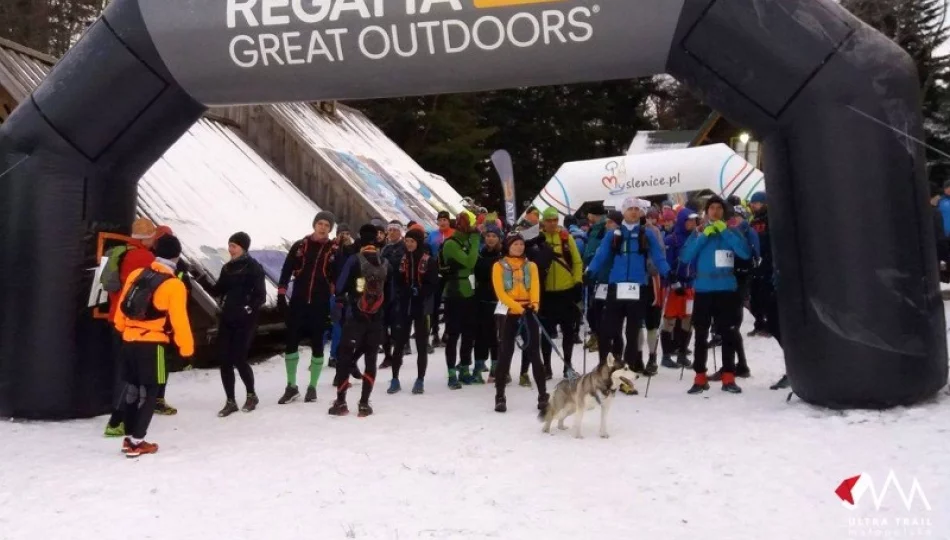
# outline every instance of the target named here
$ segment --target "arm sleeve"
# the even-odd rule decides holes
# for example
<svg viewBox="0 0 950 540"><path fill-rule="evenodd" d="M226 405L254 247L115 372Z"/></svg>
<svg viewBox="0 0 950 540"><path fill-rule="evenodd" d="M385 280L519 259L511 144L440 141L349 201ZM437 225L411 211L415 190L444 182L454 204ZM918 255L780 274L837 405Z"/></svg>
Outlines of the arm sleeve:
<svg viewBox="0 0 950 540"><path fill-rule="evenodd" d="M661 245L656 233L648 235L650 255L661 276L665 278L670 272L670 266L666 258L663 247Z"/></svg>
<svg viewBox="0 0 950 540"><path fill-rule="evenodd" d="M179 349L183 358L187 358L194 355L194 341L187 312L187 291L184 285L180 280L175 279L166 281L166 285L169 289L170 296L169 301L168 316L173 332L174 340Z"/></svg>
<svg viewBox="0 0 950 540"><path fill-rule="evenodd" d="M499 300L508 307L510 314L519 315L524 312L524 308L508 294L504 287L503 278L503 269L500 262L496 262L493 266L492 271L492 281L494 290ZM537 290L538 287L533 287L532 291ZM533 291L532 296L534 295Z"/></svg>
<svg viewBox="0 0 950 540"><path fill-rule="evenodd" d="M227 293L228 288L227 275L223 267L218 278L212 286L208 287L208 292L212 298L219 298Z"/></svg>
<svg viewBox="0 0 950 540"><path fill-rule="evenodd" d="M265 274L263 268L260 264L254 264L254 271L253 280L254 290L252 296L252 308L258 310L263 307L266 301L266 291Z"/></svg>
<svg viewBox="0 0 950 540"><path fill-rule="evenodd" d="M728 229L722 234L728 246L731 247L737 257L747 260L751 258L751 250L748 242L741 236L739 232L733 229Z"/></svg>
<svg viewBox="0 0 950 540"><path fill-rule="evenodd" d="M761 248L759 236L757 232L750 227L746 227L747 235L752 249L752 253L756 258L761 257Z"/></svg>
<svg viewBox="0 0 950 540"><path fill-rule="evenodd" d="M279 294L284 294L289 284L290 279L294 264L295 255L300 245L300 241L296 241L291 247L286 257L282 267L280 277L278 283L278 290Z"/></svg>
<svg viewBox="0 0 950 540"><path fill-rule="evenodd" d="M475 235L470 235L469 240L470 248L467 254L462 253L461 262L464 269L473 270L477 263L479 251L479 236Z"/></svg>
<svg viewBox="0 0 950 540"><path fill-rule="evenodd" d="M706 244L708 237L703 234L695 231L689 238L680 253L680 261L688 265L692 265L695 261L702 248Z"/></svg>
<svg viewBox="0 0 950 540"><path fill-rule="evenodd" d="M612 237L605 236L601 241L587 270L593 275L597 275L605 263L608 256L609 256L610 246L612 242Z"/></svg>
<svg viewBox="0 0 950 540"><path fill-rule="evenodd" d="M537 265L533 262L528 261L532 277L537 281L531 288L530 292L531 304L537 309L540 303L540 295L541 285L540 276Z"/></svg>
<svg viewBox="0 0 950 540"><path fill-rule="evenodd" d="M341 296L348 292L347 286L351 269L354 262L357 258L355 254L348 257L340 270L335 281L335 292L337 297L337 301L341 303Z"/></svg>
<svg viewBox="0 0 950 540"><path fill-rule="evenodd" d="M575 283L579 284L583 282L583 262L577 246L576 241L573 237L569 237L569 248L571 252L571 260L573 261L572 268L572 273Z"/></svg>

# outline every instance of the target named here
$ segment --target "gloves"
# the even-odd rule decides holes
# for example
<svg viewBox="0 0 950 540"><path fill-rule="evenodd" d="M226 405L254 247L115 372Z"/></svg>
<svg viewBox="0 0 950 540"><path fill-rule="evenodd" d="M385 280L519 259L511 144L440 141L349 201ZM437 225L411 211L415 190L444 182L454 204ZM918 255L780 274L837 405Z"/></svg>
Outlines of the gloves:
<svg viewBox="0 0 950 540"><path fill-rule="evenodd" d="M713 225L719 233L726 231L727 227L727 225L724 221L720 220L715 222L714 221Z"/></svg>
<svg viewBox="0 0 950 540"><path fill-rule="evenodd" d="M714 224L709 224L711 225L708 225L704 228L703 233L705 236L710 237L719 232L716 228Z"/></svg>
<svg viewBox="0 0 950 540"><path fill-rule="evenodd" d="M414 297L418 297L419 295L419 288L414 286L414 287L411 288L411 296Z"/></svg>
<svg viewBox="0 0 950 540"><path fill-rule="evenodd" d="M278 311L282 317L286 318L288 310L288 303L285 294L279 294L277 298L277 307Z"/></svg>

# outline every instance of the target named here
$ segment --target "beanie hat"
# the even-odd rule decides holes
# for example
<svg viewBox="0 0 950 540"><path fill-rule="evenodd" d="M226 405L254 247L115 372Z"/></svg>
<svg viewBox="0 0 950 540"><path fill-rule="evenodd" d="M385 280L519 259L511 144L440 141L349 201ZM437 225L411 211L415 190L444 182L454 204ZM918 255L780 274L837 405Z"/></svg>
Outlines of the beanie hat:
<svg viewBox="0 0 950 540"><path fill-rule="evenodd" d="M245 252L249 251L251 240L248 234L244 232L237 232L229 238L228 242L235 244L241 247Z"/></svg>
<svg viewBox="0 0 950 540"><path fill-rule="evenodd" d="M408 228L409 231L418 231L424 235L426 234L425 228L420 224L418 223L412 223Z"/></svg>
<svg viewBox="0 0 950 540"><path fill-rule="evenodd" d="M446 219L451 220L451 217L449 212L444 210L437 213L437 219Z"/></svg>
<svg viewBox="0 0 950 540"><path fill-rule="evenodd" d="M723 199L717 195L713 195L706 201L705 205L705 209L707 212L711 205L717 204L721 206L725 212L726 208L727 208L725 203Z"/></svg>
<svg viewBox="0 0 950 540"><path fill-rule="evenodd" d="M418 228L412 228L407 231L404 238L411 239L422 245L424 242L425 235L423 231Z"/></svg>
<svg viewBox="0 0 950 540"><path fill-rule="evenodd" d="M153 247L153 251L156 257L168 260L171 260L180 257L182 249L179 239L173 235L165 235L157 239Z"/></svg>
<svg viewBox="0 0 950 540"><path fill-rule="evenodd" d="M541 214L540 213L540 211L537 207L533 206L531 206L527 209L526 214L537 213Z"/></svg>
<svg viewBox="0 0 950 540"><path fill-rule="evenodd" d="M157 227L154 235L154 239L158 240L157 239L162 236L167 235L173 235L173 232L170 226L165 225Z"/></svg>
<svg viewBox="0 0 950 540"><path fill-rule="evenodd" d="M648 218L659 219L660 215L660 214L659 210L654 207L650 207L650 208L647 212L646 217Z"/></svg>
<svg viewBox="0 0 950 540"><path fill-rule="evenodd" d="M403 229L402 223L400 221L396 220L391 220L387 226L387 231L394 229L396 229L400 231L400 233Z"/></svg>
<svg viewBox="0 0 950 540"><path fill-rule="evenodd" d="M475 214L468 210L463 210L458 216L456 220L456 228L462 228L460 224L464 221L468 224L470 228L475 226L476 222L476 218Z"/></svg>
<svg viewBox="0 0 950 540"><path fill-rule="evenodd" d="M511 245L515 242L518 241L525 243L524 237L517 233L509 234L504 240L504 252L507 254Z"/></svg>
<svg viewBox="0 0 950 540"><path fill-rule="evenodd" d="M735 195L730 195L726 200L729 206L732 207L736 207L741 205L741 200L739 196Z"/></svg>
<svg viewBox="0 0 950 540"><path fill-rule="evenodd" d="M675 222L677 213L670 207L665 207L663 210L661 217L662 217L662 221L667 222Z"/></svg>
<svg viewBox="0 0 950 540"><path fill-rule="evenodd" d="M156 232L156 227L150 219L144 218L138 218L133 223L131 229L131 236L133 239L142 240L153 238Z"/></svg>
<svg viewBox="0 0 950 540"><path fill-rule="evenodd" d="M760 191L752 195L749 202L752 203L761 203L765 204L767 201L765 192Z"/></svg>
<svg viewBox="0 0 950 540"><path fill-rule="evenodd" d="M622 224L623 220L623 215L618 211L614 210L607 213L607 219L614 222L618 226Z"/></svg>
<svg viewBox="0 0 950 540"><path fill-rule="evenodd" d="M337 225L337 234L339 234L345 232L351 232L351 230L348 224L344 223L341 223Z"/></svg>
<svg viewBox="0 0 950 540"><path fill-rule="evenodd" d="M671 210L674 206L673 200L667 199L663 201L661 206L664 208L671 208Z"/></svg>
<svg viewBox="0 0 950 540"><path fill-rule="evenodd" d="M629 209L634 208L640 208L640 204L638 199L634 197L628 197L623 200L621 207L621 212L625 212Z"/></svg>
<svg viewBox="0 0 950 540"><path fill-rule="evenodd" d="M502 239L502 232L498 226L494 223L487 223L484 229L483 235L491 234L495 235Z"/></svg>
<svg viewBox="0 0 950 540"><path fill-rule="evenodd" d="M559 213L556 208L552 207L547 207L542 214L544 220L559 219Z"/></svg>
<svg viewBox="0 0 950 540"><path fill-rule="evenodd" d="M588 205L588 213L596 215L605 215L605 208L603 202L595 202Z"/></svg>
<svg viewBox="0 0 950 540"><path fill-rule="evenodd" d="M335 216L331 213L327 211L321 211L316 214L312 224L314 227L318 221L326 221L332 229L336 222Z"/></svg>
<svg viewBox="0 0 950 540"><path fill-rule="evenodd" d="M374 244L377 237L377 227L372 224L363 224L358 231L358 238L361 245L366 246Z"/></svg>

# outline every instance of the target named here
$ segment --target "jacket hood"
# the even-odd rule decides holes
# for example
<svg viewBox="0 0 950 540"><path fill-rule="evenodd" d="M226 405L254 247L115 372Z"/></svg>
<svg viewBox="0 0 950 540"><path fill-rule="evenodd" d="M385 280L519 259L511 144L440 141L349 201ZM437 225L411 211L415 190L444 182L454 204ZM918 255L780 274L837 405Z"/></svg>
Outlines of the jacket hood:
<svg viewBox="0 0 950 540"><path fill-rule="evenodd" d="M382 260L378 250L371 248L365 248L359 252L366 258L369 263L378 266L382 264Z"/></svg>
<svg viewBox="0 0 950 540"><path fill-rule="evenodd" d="M689 216L695 212L687 208L682 208L677 215L674 227L674 233L679 239L684 240L690 235L686 228L686 224L689 219Z"/></svg>

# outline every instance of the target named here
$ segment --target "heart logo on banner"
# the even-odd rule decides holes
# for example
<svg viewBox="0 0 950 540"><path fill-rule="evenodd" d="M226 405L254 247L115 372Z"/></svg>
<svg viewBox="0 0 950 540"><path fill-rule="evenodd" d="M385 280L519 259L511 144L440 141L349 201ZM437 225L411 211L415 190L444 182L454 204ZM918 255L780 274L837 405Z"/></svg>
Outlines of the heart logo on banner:
<svg viewBox="0 0 950 540"><path fill-rule="evenodd" d="M606 176L602 178L602 183L604 187L608 190L612 190L616 187L617 183L617 178L613 176Z"/></svg>

